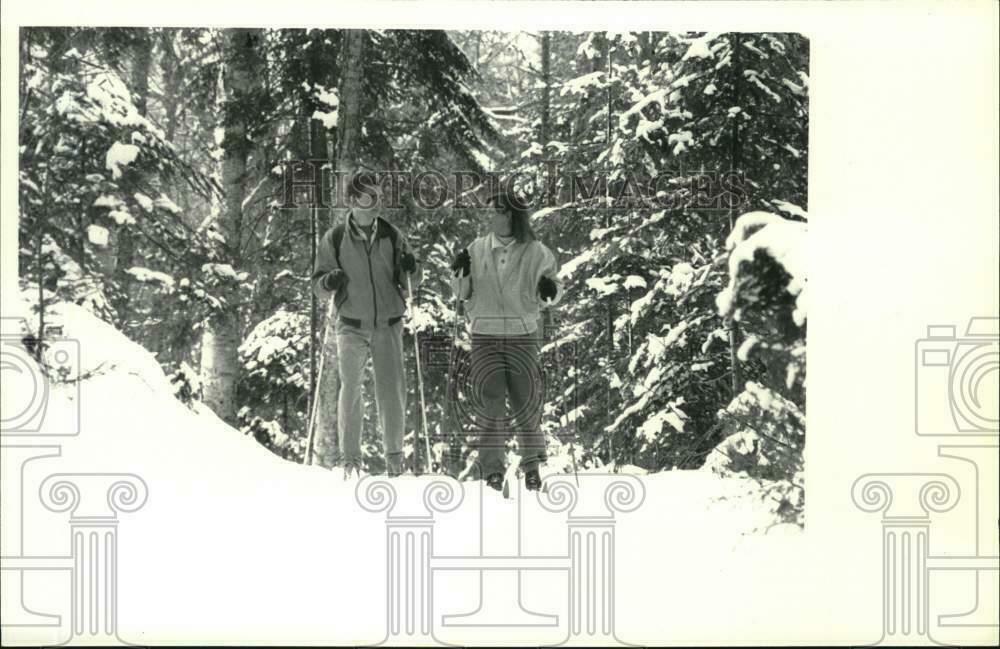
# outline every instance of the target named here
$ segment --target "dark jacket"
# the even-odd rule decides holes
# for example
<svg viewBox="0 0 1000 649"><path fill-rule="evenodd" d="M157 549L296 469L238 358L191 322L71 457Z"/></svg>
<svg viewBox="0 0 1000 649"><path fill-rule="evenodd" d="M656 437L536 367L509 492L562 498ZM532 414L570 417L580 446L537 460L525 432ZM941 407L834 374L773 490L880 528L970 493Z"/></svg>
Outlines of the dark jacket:
<svg viewBox="0 0 1000 649"><path fill-rule="evenodd" d="M313 292L322 300L331 294L322 285L323 277L329 272L338 268L346 273L347 283L333 296L338 315L360 321L362 328L372 328L375 323L383 327L391 319L404 315L407 284L406 274L399 267L400 258L404 252L412 253L407 240L397 228L380 216L375 219L372 241L367 240L364 233L355 223L353 216L350 212L343 222L328 230L321 239L318 246L316 264L312 278ZM422 268L420 263L410 279L415 290L422 278ZM339 253L339 263L332 244L339 228L342 232ZM394 257L391 233L395 233L397 243Z"/></svg>

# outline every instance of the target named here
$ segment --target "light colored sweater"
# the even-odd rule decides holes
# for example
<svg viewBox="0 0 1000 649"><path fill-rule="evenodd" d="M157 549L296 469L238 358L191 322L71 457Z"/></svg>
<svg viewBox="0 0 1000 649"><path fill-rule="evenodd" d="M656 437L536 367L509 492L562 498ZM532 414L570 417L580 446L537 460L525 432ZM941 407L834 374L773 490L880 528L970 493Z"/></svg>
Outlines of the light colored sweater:
<svg viewBox="0 0 1000 649"><path fill-rule="evenodd" d="M553 252L539 241L514 242L505 246L490 232L474 240L468 247L471 263L471 271L468 277L452 277L452 288L461 299L466 300L466 314L472 333L496 335L521 335L537 331L541 315L540 311L545 305L538 294L538 280L544 276L553 280L557 288L556 296L549 304L559 303L563 293L562 281L557 277L558 265Z"/></svg>

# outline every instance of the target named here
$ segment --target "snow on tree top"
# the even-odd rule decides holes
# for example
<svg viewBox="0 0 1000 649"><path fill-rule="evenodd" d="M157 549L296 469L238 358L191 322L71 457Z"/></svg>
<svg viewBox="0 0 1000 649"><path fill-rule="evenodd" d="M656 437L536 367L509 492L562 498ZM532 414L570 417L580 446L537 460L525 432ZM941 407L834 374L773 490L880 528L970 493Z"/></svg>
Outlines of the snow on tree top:
<svg viewBox="0 0 1000 649"><path fill-rule="evenodd" d="M781 97L769 87L760 80L760 74L757 70L748 69L743 72L744 75L749 81L762 90L777 103L781 103Z"/></svg>
<svg viewBox="0 0 1000 649"><path fill-rule="evenodd" d="M114 179L119 179L122 175L122 167L126 166L135 161L139 153L138 146L131 144L125 144L115 141L111 146L107 152L105 165L107 169L111 170Z"/></svg>
<svg viewBox="0 0 1000 649"><path fill-rule="evenodd" d="M159 208L166 210L175 214L180 214L182 210L169 198L166 195L162 194L154 201L154 205Z"/></svg>
<svg viewBox="0 0 1000 649"><path fill-rule="evenodd" d="M119 197L107 194L103 194L96 199L92 205L95 207L100 207L117 208L123 205L122 201Z"/></svg>
<svg viewBox="0 0 1000 649"><path fill-rule="evenodd" d="M710 45L711 41L715 39L718 35L713 33L708 33L703 36L696 39L691 42L686 52L682 57L682 61L691 59L702 58L711 58L714 53Z"/></svg>
<svg viewBox="0 0 1000 649"><path fill-rule="evenodd" d="M146 211L148 212L153 210L153 200L144 194L138 192L134 194L134 198L139 205Z"/></svg>
<svg viewBox="0 0 1000 649"><path fill-rule="evenodd" d="M336 127L339 113L337 109L330 111L320 111L318 110L314 111L311 117L322 122L325 128L331 129Z"/></svg>
<svg viewBox="0 0 1000 649"><path fill-rule="evenodd" d="M645 279L643 277L635 275L630 275L625 279L624 286L626 288L646 288L647 284Z"/></svg>
<svg viewBox="0 0 1000 649"><path fill-rule="evenodd" d="M687 149L689 144L693 144L693 133L690 131L682 131L678 133L673 133L668 136L668 143L674 145L673 152L674 155L678 155Z"/></svg>
<svg viewBox="0 0 1000 649"><path fill-rule="evenodd" d="M621 275L615 274L607 277L598 277L586 279L585 283L587 287L597 292L603 296L607 296L616 292L619 288L617 282Z"/></svg>
<svg viewBox="0 0 1000 649"><path fill-rule="evenodd" d="M288 312L282 309L259 323L253 328L239 347L240 356L248 363L248 368L252 370L257 366L267 366L283 352L294 344L295 339L301 338L301 332L308 330L308 319L304 314Z"/></svg>
<svg viewBox="0 0 1000 649"><path fill-rule="evenodd" d="M541 144L537 142L532 142L520 155L521 158L529 158L533 156L540 156L543 152L543 148Z"/></svg>
<svg viewBox="0 0 1000 649"><path fill-rule="evenodd" d="M726 247L730 250L729 265L729 285L717 296L716 301L720 314L727 314L730 310L743 262L751 263L758 251L762 251L783 267L791 277L786 289L790 294L797 297L793 318L801 327L806 318L807 265L805 244L806 224L788 220L769 212L757 211L741 215L726 241Z"/></svg>
<svg viewBox="0 0 1000 649"><path fill-rule="evenodd" d="M237 273L233 267L229 264L217 263L205 263L201 268L202 272L215 275L221 278L229 279L239 281L244 281L248 276L247 272L243 272Z"/></svg>
<svg viewBox="0 0 1000 649"><path fill-rule="evenodd" d="M112 218L119 225L133 225L137 222L135 219L127 209L123 208L119 209L114 209L108 212L108 216Z"/></svg>
<svg viewBox="0 0 1000 649"><path fill-rule="evenodd" d="M789 202L781 200L775 200L771 203L782 211L795 216L808 220L808 214L803 208ZM800 152L795 151L796 158Z"/></svg>
<svg viewBox="0 0 1000 649"><path fill-rule="evenodd" d="M563 205L546 207L536 211L531 216L531 221L536 221L541 220L553 213L568 206L572 205L572 203L568 203Z"/></svg>
<svg viewBox="0 0 1000 649"><path fill-rule="evenodd" d="M572 79L564 83L560 93L561 97L569 93L578 94L585 94L589 89L602 87L604 80L605 73L602 71L596 71Z"/></svg>
<svg viewBox="0 0 1000 649"><path fill-rule="evenodd" d="M142 267L130 267L127 271L131 276L135 277L138 281L159 283L169 290L172 290L174 286L174 279L169 275L163 272L155 271Z"/></svg>

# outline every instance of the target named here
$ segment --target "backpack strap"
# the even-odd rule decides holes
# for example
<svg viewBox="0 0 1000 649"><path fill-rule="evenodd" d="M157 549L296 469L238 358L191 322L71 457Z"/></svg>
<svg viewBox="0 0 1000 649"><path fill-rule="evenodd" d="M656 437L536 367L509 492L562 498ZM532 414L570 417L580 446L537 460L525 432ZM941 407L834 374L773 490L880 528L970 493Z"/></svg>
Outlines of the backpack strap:
<svg viewBox="0 0 1000 649"><path fill-rule="evenodd" d="M343 268L340 257L340 250L345 232L345 227L343 223L339 223L331 230L331 245L338 267L342 270Z"/></svg>
<svg viewBox="0 0 1000 649"><path fill-rule="evenodd" d="M393 281L396 285L400 285L400 258L399 245L400 231L393 225L383 219L379 219L380 223L377 237L389 237L392 248ZM384 222L384 227L380 224Z"/></svg>

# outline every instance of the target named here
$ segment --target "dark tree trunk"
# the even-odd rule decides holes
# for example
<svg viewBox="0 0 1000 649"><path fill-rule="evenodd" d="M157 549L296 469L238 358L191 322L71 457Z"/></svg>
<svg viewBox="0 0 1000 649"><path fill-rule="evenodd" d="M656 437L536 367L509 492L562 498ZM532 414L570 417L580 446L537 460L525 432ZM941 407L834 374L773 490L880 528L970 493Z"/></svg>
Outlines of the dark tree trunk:
<svg viewBox="0 0 1000 649"><path fill-rule="evenodd" d="M732 381L732 393L733 399L742 392L742 382L740 362L738 357L739 333L739 325L734 319L729 322L729 338ZM742 77L741 60L741 41L739 33L732 33L730 37L732 53L733 106L739 106L741 101L741 81ZM741 137L739 127L739 120L733 119L731 123L731 171L738 174L741 162ZM730 208L729 215L729 225L732 232L735 221L734 211Z"/></svg>
<svg viewBox="0 0 1000 649"><path fill-rule="evenodd" d="M297 156L315 161L330 161L329 144L326 130L322 122L311 117L314 107L311 98L302 97L300 116L295 125L299 131L296 149ZM309 413L314 408L317 392L317 352L320 351L318 337L319 320L318 301L314 293L310 290L310 368ZM314 196L314 205L306 210L310 225L310 274L315 266L319 236L323 235L322 211L317 205L322 201L322 189L318 184ZM321 79L325 62L320 57L318 48L314 47L309 50L309 76L314 83ZM313 460L315 438L311 431L307 431L308 436L304 462L309 465ZM329 464L330 449L326 447L323 462ZM322 179L322 170L316 166L313 171Z"/></svg>
<svg viewBox="0 0 1000 649"><path fill-rule="evenodd" d="M362 119L361 115L364 47L367 36L364 30L346 30L342 38L341 55L341 82L339 86L340 99L337 128L337 146L335 165L337 170L349 173L357 168L360 157L360 144ZM319 382L315 394L314 415L307 445L316 449L319 462L325 466L331 466L339 459L337 431L337 399L339 391L335 321L332 308L327 304L323 340L320 356Z"/></svg>
<svg viewBox="0 0 1000 649"><path fill-rule="evenodd" d="M133 231L127 224L117 226L115 235L116 247L114 265L115 282L120 292L117 307L119 322L122 330L128 332L133 304L133 285L128 270L132 267L135 250L135 243ZM148 113L149 77L152 55L152 43L146 30L136 30L133 52L133 67L131 73L131 89L133 100L139 114L145 117Z"/></svg>
<svg viewBox="0 0 1000 649"><path fill-rule="evenodd" d="M543 85L542 96L540 138L540 142L543 148L543 157L544 155L544 148L551 137L550 128L550 115L551 71L551 34L547 31L542 32L541 47L541 73Z"/></svg>

